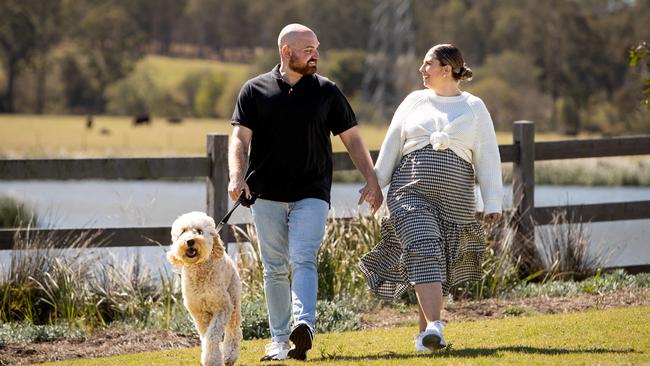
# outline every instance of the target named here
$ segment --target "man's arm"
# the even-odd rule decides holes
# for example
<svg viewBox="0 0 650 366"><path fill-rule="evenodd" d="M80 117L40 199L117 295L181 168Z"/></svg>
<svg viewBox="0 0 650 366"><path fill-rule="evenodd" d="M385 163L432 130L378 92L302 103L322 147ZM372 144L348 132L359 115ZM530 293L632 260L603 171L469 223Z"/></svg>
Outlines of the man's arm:
<svg viewBox="0 0 650 366"><path fill-rule="evenodd" d="M233 201L237 200L242 190L244 190L247 198L251 196L249 187L244 180L244 176L248 159L248 152L253 133L251 129L240 125L235 125L232 134L228 152L229 179L228 194Z"/></svg>
<svg viewBox="0 0 650 366"><path fill-rule="evenodd" d="M354 164L364 177L366 181L366 185L360 190L361 195L359 201L359 205L366 201L370 204L373 213L377 211L383 202L383 195L379 186L373 166L372 160L370 155L362 140L357 126L354 126L339 135L349 154Z"/></svg>

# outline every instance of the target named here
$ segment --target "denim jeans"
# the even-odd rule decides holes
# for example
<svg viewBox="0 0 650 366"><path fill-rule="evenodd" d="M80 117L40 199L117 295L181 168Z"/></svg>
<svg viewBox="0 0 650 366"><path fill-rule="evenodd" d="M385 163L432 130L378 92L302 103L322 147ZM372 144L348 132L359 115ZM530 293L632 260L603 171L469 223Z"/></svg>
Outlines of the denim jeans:
<svg viewBox="0 0 650 366"><path fill-rule="evenodd" d="M317 256L324 234L324 230L329 208L328 203L320 199L309 198L290 203L259 199L251 206L258 237L260 252L264 268L264 288L266 299L272 340L278 342L289 341L291 315L293 311L294 324L305 323L313 330L315 329L318 282L317 267ZM288 276L291 270L291 280Z"/></svg>

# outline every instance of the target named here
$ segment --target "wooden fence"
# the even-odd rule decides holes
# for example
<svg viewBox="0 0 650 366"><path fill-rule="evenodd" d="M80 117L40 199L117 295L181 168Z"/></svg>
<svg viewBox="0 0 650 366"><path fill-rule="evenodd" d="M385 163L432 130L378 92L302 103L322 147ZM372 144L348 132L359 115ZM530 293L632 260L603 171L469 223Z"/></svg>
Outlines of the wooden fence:
<svg viewBox="0 0 650 366"><path fill-rule="evenodd" d="M534 161L563 159L650 154L650 136L623 137L600 139L548 142L534 142L534 123L526 121L516 121L513 126L513 144L499 146L502 163L513 163L513 206L516 210L517 224L516 230L519 240L534 241L534 225L545 225L551 223L553 213L558 210L566 210L568 219L574 222L589 222L644 219L650 218L650 201L643 201L548 207L534 207ZM217 220L223 216L227 210L228 194L227 153L228 135L208 134L207 139L207 152L205 157L170 158L65 159L0 160L0 180L48 180L93 179L115 180L122 179L150 179L192 177L205 177L207 193L206 212ZM142 246L168 244L170 240L170 226L157 227L93 228L63 229L29 229L29 235L45 235L55 243L57 237L66 237L97 229L97 239L104 246ZM0 229L0 250L14 249L16 238L28 234L27 229ZM354 166L347 153L334 153L334 170L352 170ZM633 272L642 270L650 271L650 265L629 269ZM230 239L230 230L224 229L223 235ZM375 160L378 152L374 151L370 153Z"/></svg>

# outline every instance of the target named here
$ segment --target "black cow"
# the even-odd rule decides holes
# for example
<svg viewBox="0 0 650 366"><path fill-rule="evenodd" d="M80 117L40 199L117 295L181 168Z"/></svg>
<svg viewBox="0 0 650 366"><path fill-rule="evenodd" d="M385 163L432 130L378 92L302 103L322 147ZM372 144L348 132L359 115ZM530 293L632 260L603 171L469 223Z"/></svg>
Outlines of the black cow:
<svg viewBox="0 0 650 366"><path fill-rule="evenodd" d="M133 125L135 126L142 125L150 125L151 123L151 119L149 115L147 114L141 114L143 115L138 115L134 117L133 121Z"/></svg>

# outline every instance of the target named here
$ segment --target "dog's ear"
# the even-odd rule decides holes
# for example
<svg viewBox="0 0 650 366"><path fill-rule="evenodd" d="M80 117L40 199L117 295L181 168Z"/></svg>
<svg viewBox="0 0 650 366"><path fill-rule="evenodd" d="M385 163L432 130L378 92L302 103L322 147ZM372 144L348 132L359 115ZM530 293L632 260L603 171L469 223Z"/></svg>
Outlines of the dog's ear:
<svg viewBox="0 0 650 366"><path fill-rule="evenodd" d="M183 262L175 255L174 255L172 251L168 251L166 254L168 260L173 266L177 267L181 267L183 264Z"/></svg>
<svg viewBox="0 0 650 366"><path fill-rule="evenodd" d="M213 244L212 251L211 255L216 259L221 258L224 254L224 246L222 241L219 235L215 235L214 237L213 235Z"/></svg>

